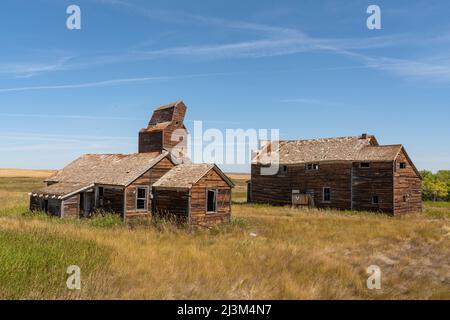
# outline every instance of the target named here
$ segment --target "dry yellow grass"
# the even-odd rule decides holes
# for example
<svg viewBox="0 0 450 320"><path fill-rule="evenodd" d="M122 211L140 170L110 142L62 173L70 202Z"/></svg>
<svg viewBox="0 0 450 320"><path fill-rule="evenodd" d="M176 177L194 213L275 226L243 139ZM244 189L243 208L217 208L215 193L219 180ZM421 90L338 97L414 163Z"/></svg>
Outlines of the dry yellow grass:
<svg viewBox="0 0 450 320"><path fill-rule="evenodd" d="M18 169L0 169L0 177L10 178L17 177L39 178L44 178L44 179L52 175L55 171L53 170L40 170Z"/></svg>
<svg viewBox="0 0 450 320"><path fill-rule="evenodd" d="M164 228L123 226L112 228L96 228L80 223L35 217L4 215L0 217L0 232L27 232L31 234L55 234L82 241L92 241L98 245L100 253L106 248L110 253L108 262L97 272L83 278L83 290L79 292L45 292L46 298L127 299L378 299L428 299L433 298L450 299L450 232L449 209L442 208L435 214L434 208L428 207L426 213L397 218L375 214L293 209L289 208L247 205L233 205L234 222L218 229L193 232L169 226ZM366 286L366 268L374 264L380 266L382 273L382 291L368 290ZM35 297L25 293L21 298ZM38 286L34 292L40 292Z"/></svg>
<svg viewBox="0 0 450 320"><path fill-rule="evenodd" d="M27 230L40 233L58 234L83 240L92 240L100 246L110 248L112 256L104 271L85 281L85 289L75 296L70 292L58 298L155 299L345 299L401 298L412 299L449 298L450 278L448 261L450 261L449 221L425 219L419 216L402 219L371 215L361 217L330 212L302 211L285 208L270 208L238 205L233 208L242 225L226 227L217 231L189 232L172 228L161 231L154 228L139 228L134 230L124 227L112 229L99 229L67 223L63 224L40 219L0 217L0 230ZM366 267L374 264L379 265L383 273L382 291L371 291L366 288Z"/></svg>
<svg viewBox="0 0 450 320"><path fill-rule="evenodd" d="M243 182L250 180L250 175L248 174L230 173L226 173L228 174L226 175L235 181L245 181Z"/></svg>

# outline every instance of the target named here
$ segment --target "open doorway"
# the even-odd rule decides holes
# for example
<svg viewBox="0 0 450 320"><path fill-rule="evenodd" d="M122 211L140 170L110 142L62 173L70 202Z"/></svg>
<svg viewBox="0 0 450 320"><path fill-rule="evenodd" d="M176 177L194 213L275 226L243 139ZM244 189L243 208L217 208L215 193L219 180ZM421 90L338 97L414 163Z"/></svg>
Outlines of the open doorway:
<svg viewBox="0 0 450 320"><path fill-rule="evenodd" d="M216 213L217 211L217 190L215 189L209 189L211 190L207 190L207 213Z"/></svg>

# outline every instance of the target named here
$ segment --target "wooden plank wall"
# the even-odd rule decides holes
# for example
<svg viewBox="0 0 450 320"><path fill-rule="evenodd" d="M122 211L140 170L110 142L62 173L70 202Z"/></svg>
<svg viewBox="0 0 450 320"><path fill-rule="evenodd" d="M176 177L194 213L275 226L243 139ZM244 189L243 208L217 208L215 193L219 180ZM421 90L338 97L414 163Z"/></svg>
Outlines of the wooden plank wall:
<svg viewBox="0 0 450 320"><path fill-rule="evenodd" d="M174 219L178 222L187 222L189 214L189 190L187 189L182 190L172 189L168 189L154 188L154 199L153 208L154 214L165 218Z"/></svg>
<svg viewBox="0 0 450 320"><path fill-rule="evenodd" d="M40 211L42 210L44 206L43 205L43 199L36 196L31 195L30 198L30 210L33 211Z"/></svg>
<svg viewBox="0 0 450 320"><path fill-rule="evenodd" d="M112 188L104 187L103 205L102 209L106 210L104 211L120 214L122 215L124 210L124 192L122 189L116 188Z"/></svg>
<svg viewBox="0 0 450 320"><path fill-rule="evenodd" d="M75 218L79 217L80 207L80 196L81 195L77 194L63 201L64 213L64 217L75 217Z"/></svg>
<svg viewBox="0 0 450 320"><path fill-rule="evenodd" d="M393 174L393 162L371 162L370 168L359 168L359 163L342 162L340 163L321 163L319 171L307 171L304 164L294 165L289 165L287 173L283 174L281 168L278 175L266 176L260 176L261 165L256 164L252 165L251 196L252 202L259 203L266 203L276 205L292 205L292 190L299 190L301 194L313 191L315 206L319 208L333 208L345 210L366 210L371 211L394 212L394 180L395 182L395 213L414 211L420 211L421 207L420 179L416 174L409 162L407 169L397 170L395 181ZM331 201L327 203L323 201L323 187L331 187ZM375 194L379 197L379 204L372 204L372 198ZM405 193L410 195L407 203L402 202ZM402 155L396 162L407 161L406 156Z"/></svg>
<svg viewBox="0 0 450 320"><path fill-rule="evenodd" d="M178 145L179 148L184 148L184 150L187 150L187 134L188 134L186 129L183 129L183 127L182 123L178 124L172 124L167 127L163 130L163 136L164 134L163 141L163 147L169 150Z"/></svg>
<svg viewBox="0 0 450 320"><path fill-rule="evenodd" d="M190 214L191 224L195 225L210 226L218 223L229 222L231 218L231 188L215 170L210 170L207 174L194 185L191 190L191 203ZM217 213L206 213L206 193L208 189L218 189L217 208Z"/></svg>
<svg viewBox="0 0 450 320"><path fill-rule="evenodd" d="M414 169L403 150L397 158L395 163L396 167L394 175L394 187L395 203L394 214L402 214L410 212L422 212L422 198L421 187L422 181ZM405 169L400 169L400 162L404 162L408 165ZM406 202L405 200L404 196L406 197Z"/></svg>
<svg viewBox="0 0 450 320"><path fill-rule="evenodd" d="M276 205L286 205L291 204L291 196L292 190L288 171L288 175L261 175L261 165L257 164L252 164L251 169L251 196L252 202Z"/></svg>
<svg viewBox="0 0 450 320"><path fill-rule="evenodd" d="M139 132L139 153L156 152L161 152L163 148L163 132L161 131L143 131Z"/></svg>
<svg viewBox="0 0 450 320"><path fill-rule="evenodd" d="M370 162L370 168L360 168L358 163L353 163L353 209L361 211L378 211L382 212L393 213L393 162ZM374 195L378 196L379 200L379 204L372 204Z"/></svg>
<svg viewBox="0 0 450 320"><path fill-rule="evenodd" d="M314 202L316 207L321 208L327 208L350 209L351 205L351 163L321 163L319 171L307 171L304 164L288 165L288 170L286 174L281 173L281 167L278 175L264 176L260 176L260 165L252 165L252 186L251 184L252 193L251 197L253 202L260 203L265 203L277 205L292 205L292 190L299 190L302 195L312 191L314 195ZM323 187L331 187L331 202L328 203L323 201Z"/></svg>
<svg viewBox="0 0 450 320"><path fill-rule="evenodd" d="M126 202L125 206L126 210L126 215L138 215L151 213L152 207L151 199L152 185L171 169L175 166L168 158L164 158L152 168L145 173L125 189L126 198ZM136 209L136 205L137 189L140 186L148 186L148 210L145 211Z"/></svg>
<svg viewBox="0 0 450 320"><path fill-rule="evenodd" d="M313 170L307 171L304 164L289 166L288 169L288 173L290 177L291 190L298 190L302 193L306 194L309 190L314 192L314 203L316 208L334 208L343 210L350 209L351 204L350 200L351 196L351 163L321 163L318 170ZM323 201L323 188L325 187L331 188L331 201L327 202Z"/></svg>

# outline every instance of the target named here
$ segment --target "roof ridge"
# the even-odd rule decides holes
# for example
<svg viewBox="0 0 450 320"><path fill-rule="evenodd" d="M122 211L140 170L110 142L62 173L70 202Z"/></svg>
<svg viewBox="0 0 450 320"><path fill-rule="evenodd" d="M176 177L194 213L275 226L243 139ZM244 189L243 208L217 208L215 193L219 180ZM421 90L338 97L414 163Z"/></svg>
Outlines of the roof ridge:
<svg viewBox="0 0 450 320"><path fill-rule="evenodd" d="M314 141L333 140L354 139L359 139L364 140L359 136L341 136L339 137L331 137L323 138L305 139L293 139L283 140L279 140L279 142L299 142ZM373 135L368 135L367 138L369 138L373 137Z"/></svg>
<svg viewBox="0 0 450 320"><path fill-rule="evenodd" d="M162 110L162 109L174 107L180 103L184 101L181 100L179 100L165 104L160 105L155 108L155 110Z"/></svg>

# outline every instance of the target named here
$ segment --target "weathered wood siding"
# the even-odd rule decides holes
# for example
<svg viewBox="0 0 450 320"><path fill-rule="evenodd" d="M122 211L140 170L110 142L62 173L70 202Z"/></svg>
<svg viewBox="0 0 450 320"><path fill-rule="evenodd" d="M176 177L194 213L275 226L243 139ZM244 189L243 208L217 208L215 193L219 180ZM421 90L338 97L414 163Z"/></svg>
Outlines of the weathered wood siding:
<svg viewBox="0 0 450 320"><path fill-rule="evenodd" d="M163 132L161 131L143 131L139 132L139 153L158 152L160 152L163 148Z"/></svg>
<svg viewBox="0 0 450 320"><path fill-rule="evenodd" d="M398 156L395 162L394 183L394 195L395 201L394 214L403 214L411 212L418 212L422 211L422 200L421 185L422 181L420 176L416 172L404 152L403 150ZM402 169L400 167L401 162L406 163L406 168Z"/></svg>
<svg viewBox="0 0 450 320"><path fill-rule="evenodd" d="M30 210L33 211L42 211L44 207L43 204L42 198L40 198L37 196L30 195Z"/></svg>
<svg viewBox="0 0 450 320"><path fill-rule="evenodd" d="M152 207L152 198L151 200L152 185L171 169L175 166L168 158L164 158L152 168L145 173L131 184L125 189L125 199L126 216L138 215L151 213ZM137 210L136 206L137 194L137 188L142 186L143 187L148 187L148 197L147 201L148 205L147 210Z"/></svg>
<svg viewBox="0 0 450 320"><path fill-rule="evenodd" d="M351 163L321 163L318 170L306 170L305 165L298 165L288 166L288 176L290 177L291 187L290 201L292 201L291 195L293 190L299 190L301 194L314 194L314 205L318 208L334 208L344 210L349 209L351 205L350 199L351 197ZM323 188L331 188L331 197L330 201L324 201L323 196Z"/></svg>
<svg viewBox="0 0 450 320"><path fill-rule="evenodd" d="M183 124L172 124L163 130L163 146L164 148L169 150L176 146L178 146L178 148L182 148L187 149L187 130L183 128Z"/></svg>
<svg viewBox="0 0 450 320"><path fill-rule="evenodd" d="M377 211L391 213L393 212L393 162L370 162L370 168L360 168L359 162L353 163L352 180L352 197L353 205L351 209L361 211ZM378 204L373 203L374 197L378 196Z"/></svg>
<svg viewBox="0 0 450 320"><path fill-rule="evenodd" d="M185 150L187 146L187 131L185 128L183 123L186 111L186 107L180 104L174 108L163 109L155 111L149 124L150 126L160 123L170 122L168 126L160 129L149 129L149 131L142 130L139 134L139 153L152 152L161 152L164 148L169 150L176 146L183 147Z"/></svg>
<svg viewBox="0 0 450 320"><path fill-rule="evenodd" d="M408 162L407 169L397 169L394 180L394 171L393 162L370 162L370 168L360 168L359 162L346 162L321 163L318 171L307 171L304 164L288 165L287 172L283 171L281 165L278 175L260 176L261 166L257 164L252 164L252 174L249 199L256 203L266 203L276 205L292 205L292 190L298 190L300 194L313 194L315 208L334 208L344 210L360 210L402 213L412 211L417 211L421 209L420 179L403 154L397 161L397 168L400 162ZM323 188L331 188L331 198L329 202L323 200ZM403 200L405 194L409 195L406 204ZM378 196L378 203L374 203L374 196ZM395 205L394 202L394 188L395 190Z"/></svg>
<svg viewBox="0 0 450 320"><path fill-rule="evenodd" d="M252 202L276 205L286 205L291 203L291 194L292 190L289 174L289 171L287 175L282 174L274 175L261 175L262 165L252 164L251 169L251 196Z"/></svg>
<svg viewBox="0 0 450 320"><path fill-rule="evenodd" d="M190 211L190 221L192 225L210 226L218 223L229 222L231 217L231 188L215 170L210 170L207 174L194 185L191 190ZM207 213L206 194L209 189L218 189L216 213Z"/></svg>
<svg viewBox="0 0 450 320"><path fill-rule="evenodd" d="M53 216L61 216L62 201L58 199L47 198L43 198L36 196L30 196L30 210L33 211L45 211L45 203L47 200L47 211L46 213Z"/></svg>
<svg viewBox="0 0 450 320"><path fill-rule="evenodd" d="M300 194L309 194L313 195L314 201L314 205L319 208L327 208L350 209L351 205L351 163L321 163L318 171L306 170L305 164L288 165L287 173L283 173L281 165L278 174L265 176L260 175L261 169L261 165L252 165L251 194L252 202L279 205L292 205L292 190L299 190ZM327 202L323 201L323 187L331 188L331 201Z"/></svg>
<svg viewBox="0 0 450 320"><path fill-rule="evenodd" d="M104 187L103 196L103 205L102 209L106 211L119 214L123 214L124 210L124 192L122 189L118 188L112 188Z"/></svg>
<svg viewBox="0 0 450 320"><path fill-rule="evenodd" d="M71 217L78 218L80 213L80 196L81 195L77 194L63 201L64 215L64 217Z"/></svg>
<svg viewBox="0 0 450 320"><path fill-rule="evenodd" d="M187 189L180 190L174 189L168 189L154 188L153 211L154 214L160 217L174 219L178 222L187 222L189 215L189 190Z"/></svg>

